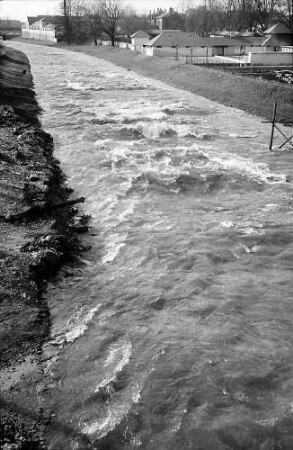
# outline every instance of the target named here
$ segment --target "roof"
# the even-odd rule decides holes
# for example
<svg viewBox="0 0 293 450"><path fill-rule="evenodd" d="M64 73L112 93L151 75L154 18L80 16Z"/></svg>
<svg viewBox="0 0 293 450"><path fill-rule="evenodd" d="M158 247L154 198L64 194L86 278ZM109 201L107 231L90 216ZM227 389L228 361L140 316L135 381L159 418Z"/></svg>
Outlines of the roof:
<svg viewBox="0 0 293 450"><path fill-rule="evenodd" d="M191 33L186 33L179 30L165 30L146 44L148 46L159 46L164 47L181 46L192 46L193 40L196 36ZM199 40L204 39L199 37L198 37Z"/></svg>
<svg viewBox="0 0 293 450"><path fill-rule="evenodd" d="M63 25L64 23L64 16L53 16L45 15L47 16L41 15L39 15L35 17L27 17L29 25L31 26L32 25L36 22L42 20L45 26L46 25L51 24L56 26L57 25Z"/></svg>
<svg viewBox="0 0 293 450"><path fill-rule="evenodd" d="M258 37L248 36L244 36L240 35L242 36L237 36L237 40L240 41L244 42L243 43L242 45L261 46L262 46L266 38L260 36Z"/></svg>
<svg viewBox="0 0 293 450"><path fill-rule="evenodd" d="M42 20L45 25L51 24L56 25L63 25L64 23L64 16L52 16L46 15L48 16L38 16L39 20ZM74 17L71 17L71 19L74 19Z"/></svg>
<svg viewBox="0 0 293 450"><path fill-rule="evenodd" d="M28 24L31 25L35 22L39 20L39 17L37 16L27 16Z"/></svg>
<svg viewBox="0 0 293 450"><path fill-rule="evenodd" d="M138 30L138 31L131 35L130 37L133 38L149 38L150 36L149 34L142 30Z"/></svg>
<svg viewBox="0 0 293 450"><path fill-rule="evenodd" d="M261 46L264 40L263 38L253 38L249 37L233 38L233 39L222 37L203 37L197 36L192 33L186 33L179 30L169 30L163 32L158 36L149 41L146 45L156 47L172 47L176 46L183 47L230 47L248 45L257 45Z"/></svg>
<svg viewBox="0 0 293 450"><path fill-rule="evenodd" d="M272 26L265 31L264 30L264 34L268 35L281 34L288 34L292 35L292 33L290 29L284 24L280 22L278 22L278 23Z"/></svg>
<svg viewBox="0 0 293 450"><path fill-rule="evenodd" d="M203 38L207 45L211 47L230 47L247 45L251 45L248 38L244 38L237 36L237 38L217 37L209 37Z"/></svg>
<svg viewBox="0 0 293 450"><path fill-rule="evenodd" d="M272 46L276 47L287 46L292 46L293 44L293 36L291 35L277 35L279 36L273 35L269 35L271 36L267 36L262 45L265 46Z"/></svg>

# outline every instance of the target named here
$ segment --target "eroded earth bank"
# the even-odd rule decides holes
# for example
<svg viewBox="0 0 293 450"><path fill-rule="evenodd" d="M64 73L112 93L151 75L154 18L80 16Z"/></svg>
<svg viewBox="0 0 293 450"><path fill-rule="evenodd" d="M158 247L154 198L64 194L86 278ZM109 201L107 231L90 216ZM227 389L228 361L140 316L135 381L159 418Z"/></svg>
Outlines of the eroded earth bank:
<svg viewBox="0 0 293 450"><path fill-rule="evenodd" d="M64 261L71 260L78 250L76 232L85 229L78 222L77 211L71 207L76 202L69 199L71 190L66 187L65 178L53 153L53 141L50 135L43 131L38 118L40 111L33 88L33 82L27 57L19 51L0 46L0 234L1 238L0 257L0 352L1 411L0 447L7 449L34 449L43 448L43 425L49 413L43 407L34 383L36 379L41 380L42 374L38 364L41 352L41 346L49 331L50 321L47 305L42 296L48 278L53 275Z"/></svg>

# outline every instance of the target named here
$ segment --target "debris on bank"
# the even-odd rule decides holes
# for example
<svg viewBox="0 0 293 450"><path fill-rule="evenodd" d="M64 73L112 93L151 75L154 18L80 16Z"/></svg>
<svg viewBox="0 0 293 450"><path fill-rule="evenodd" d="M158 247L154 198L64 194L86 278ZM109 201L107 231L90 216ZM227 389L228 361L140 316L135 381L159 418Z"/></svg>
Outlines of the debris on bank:
<svg viewBox="0 0 293 450"><path fill-rule="evenodd" d="M1 46L0 51L0 234L1 238L0 259L0 384L10 386L2 390L1 403L0 448L11 449L33 449L46 448L42 435L46 416L35 385L36 377L39 381L42 377L41 370L37 368L43 342L48 336L50 325L49 311L42 293L48 280L65 261L73 260L81 249L77 234L87 231L87 217L77 215L77 210L73 206L77 203L84 202L84 198L74 199L71 190L66 187L65 177L60 168L59 163L53 156L54 147L52 137L43 130L38 118L40 111L33 88L33 83L28 60L24 54L13 49ZM26 367L23 373L19 367ZM13 377L15 381L7 384Z"/></svg>

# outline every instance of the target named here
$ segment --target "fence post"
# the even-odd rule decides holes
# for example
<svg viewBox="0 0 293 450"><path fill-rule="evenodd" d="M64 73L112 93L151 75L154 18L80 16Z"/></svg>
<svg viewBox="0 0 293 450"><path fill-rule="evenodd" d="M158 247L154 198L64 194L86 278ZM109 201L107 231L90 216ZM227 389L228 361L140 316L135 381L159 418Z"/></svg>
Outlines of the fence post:
<svg viewBox="0 0 293 450"><path fill-rule="evenodd" d="M272 150L273 141L274 133L275 124L276 114L277 102L275 102L274 105L273 115L272 122L272 128L271 132L270 143L269 150Z"/></svg>

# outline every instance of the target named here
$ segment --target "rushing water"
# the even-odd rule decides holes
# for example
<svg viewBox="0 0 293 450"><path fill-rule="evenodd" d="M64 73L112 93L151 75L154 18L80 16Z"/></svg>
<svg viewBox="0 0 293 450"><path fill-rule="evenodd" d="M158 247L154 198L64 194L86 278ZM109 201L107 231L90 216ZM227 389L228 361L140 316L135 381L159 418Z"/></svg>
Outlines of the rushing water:
<svg viewBox="0 0 293 450"><path fill-rule="evenodd" d="M51 450L78 449L221 450L293 450L293 354L292 341L293 319L292 280L292 151L289 147L268 152L269 126L257 118L136 74L95 58L51 48L17 44L30 57L38 98L44 110L42 119L44 128L54 136L57 154L76 194L86 196L84 212L91 215L90 243L93 249L84 256L84 266L72 277L62 278L48 289L48 297L52 318L51 340L44 347L44 366L50 383L47 398L55 414L49 439Z"/></svg>

